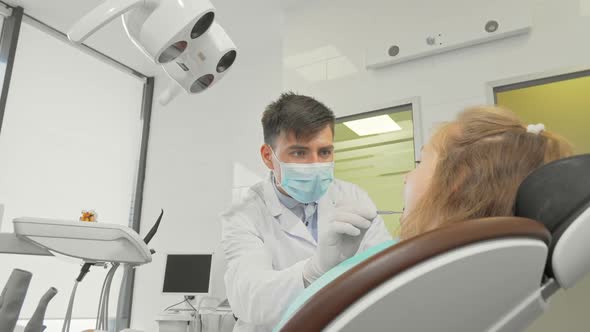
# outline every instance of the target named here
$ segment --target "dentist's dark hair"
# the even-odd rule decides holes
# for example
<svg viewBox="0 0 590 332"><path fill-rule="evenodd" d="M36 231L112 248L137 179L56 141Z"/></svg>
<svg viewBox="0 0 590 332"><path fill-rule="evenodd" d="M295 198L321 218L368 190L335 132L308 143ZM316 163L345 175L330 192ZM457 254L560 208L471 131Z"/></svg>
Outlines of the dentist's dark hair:
<svg viewBox="0 0 590 332"><path fill-rule="evenodd" d="M329 125L334 135L335 116L333 112L322 103L308 96L300 95L290 92L282 94L278 99L267 106L262 116L262 123L265 143L273 147L278 136L282 133L294 132L297 139L307 140L312 138Z"/></svg>

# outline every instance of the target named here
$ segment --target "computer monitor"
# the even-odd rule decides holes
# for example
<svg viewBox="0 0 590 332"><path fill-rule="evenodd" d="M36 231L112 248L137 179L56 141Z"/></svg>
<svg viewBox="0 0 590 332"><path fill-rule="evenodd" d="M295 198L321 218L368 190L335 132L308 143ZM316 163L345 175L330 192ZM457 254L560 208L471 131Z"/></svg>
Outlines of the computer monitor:
<svg viewBox="0 0 590 332"><path fill-rule="evenodd" d="M212 258L212 254L167 254L163 286L163 293L178 293L187 295L194 294L205 294L209 292L210 275Z"/></svg>

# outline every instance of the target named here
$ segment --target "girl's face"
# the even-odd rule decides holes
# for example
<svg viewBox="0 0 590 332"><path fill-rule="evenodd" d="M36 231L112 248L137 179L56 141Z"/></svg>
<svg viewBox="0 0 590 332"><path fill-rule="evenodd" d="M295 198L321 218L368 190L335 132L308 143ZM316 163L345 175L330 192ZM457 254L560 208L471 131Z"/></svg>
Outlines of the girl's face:
<svg viewBox="0 0 590 332"><path fill-rule="evenodd" d="M438 159L438 154L433 147L431 143L427 143L422 149L421 155L422 159L417 165L416 168L407 174L404 179L404 211L401 218L401 222L410 213L411 213L419 199L420 199L427 189L435 170Z"/></svg>

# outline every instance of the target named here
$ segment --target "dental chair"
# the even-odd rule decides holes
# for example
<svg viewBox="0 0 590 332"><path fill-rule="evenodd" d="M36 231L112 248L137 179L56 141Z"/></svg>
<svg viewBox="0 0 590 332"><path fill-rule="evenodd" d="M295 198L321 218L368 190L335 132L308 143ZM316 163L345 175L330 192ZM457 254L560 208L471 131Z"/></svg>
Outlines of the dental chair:
<svg viewBox="0 0 590 332"><path fill-rule="evenodd" d="M546 164L528 176L519 188L515 206L516 217L499 217L465 221L426 233L388 248L351 269L317 292L280 327L280 331L452 331L456 332L493 331L522 331L547 310L549 298L558 290L570 288L590 271L590 155L581 155Z"/></svg>

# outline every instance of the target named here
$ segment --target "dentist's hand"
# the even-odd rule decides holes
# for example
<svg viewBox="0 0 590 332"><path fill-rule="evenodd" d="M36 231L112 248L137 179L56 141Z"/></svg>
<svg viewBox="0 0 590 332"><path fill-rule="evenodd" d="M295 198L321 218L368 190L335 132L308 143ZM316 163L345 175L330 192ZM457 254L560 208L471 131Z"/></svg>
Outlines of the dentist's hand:
<svg viewBox="0 0 590 332"><path fill-rule="evenodd" d="M368 205L359 206L358 202L343 202L336 205L336 212L333 218L320 233L319 238L318 249L314 255L306 264L303 273L304 280L308 283L311 283L326 272L343 261L355 255L358 250L366 232L371 225L371 223L377 216L377 209L372 203Z"/></svg>

